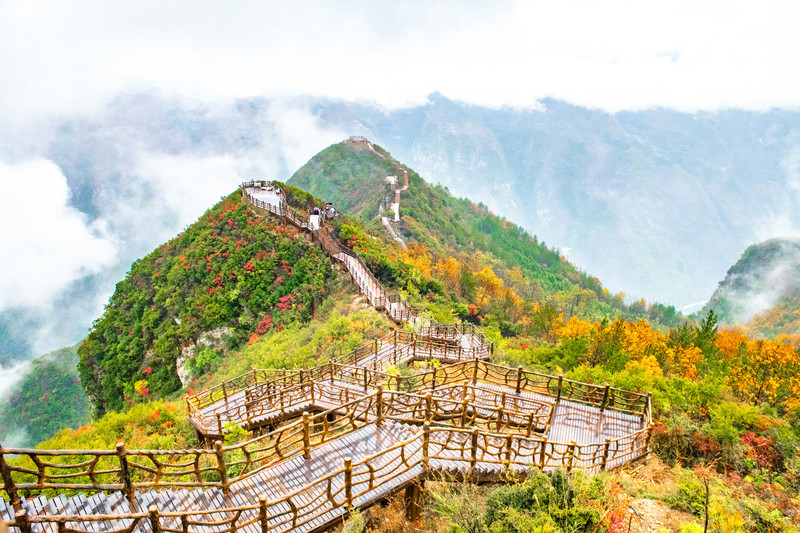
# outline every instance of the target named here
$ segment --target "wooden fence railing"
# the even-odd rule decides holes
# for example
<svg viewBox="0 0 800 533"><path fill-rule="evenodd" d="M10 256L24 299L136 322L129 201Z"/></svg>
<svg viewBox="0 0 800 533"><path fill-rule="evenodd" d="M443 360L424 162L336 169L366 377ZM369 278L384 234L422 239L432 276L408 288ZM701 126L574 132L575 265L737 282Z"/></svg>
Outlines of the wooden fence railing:
<svg viewBox="0 0 800 533"><path fill-rule="evenodd" d="M423 392L466 383L489 383L519 393L538 394L551 398L554 405L563 400L598 408L601 413L606 410L635 415L642 420L651 419L649 395L620 390L606 385L601 386L571 381L559 376L546 375L519 368L515 369L475 359L455 363L408 376L395 375L382 371L386 363L414 359L439 358L446 361L447 346L441 347L442 352L430 351L430 345L413 341L414 334L398 332L366 344L354 351L356 356L346 358L363 362L360 366L333 361L310 370L299 370L250 387L237 400L205 413L199 408L192 411L191 421L202 434L218 438L225 433L225 424L230 422L250 428L298 414L299 406L314 404L312 383L327 382L337 386L351 385L367 391L382 386L386 390ZM365 360L387 347L392 347L381 364L363 365ZM484 395L494 394L485 390Z"/></svg>
<svg viewBox="0 0 800 533"><path fill-rule="evenodd" d="M478 357L487 357L491 350L490 346L482 345L465 348L461 345L455 345L427 339L430 333L420 339L419 334L395 331L375 340L364 344L347 353L332 360L335 364L356 365L371 357L374 369L388 363L395 364L410 360L426 360L437 359L442 362L455 362ZM285 370L254 369L217 385L205 391L186 396L186 401L188 416L195 421L204 417L202 410L220 402L234 402L233 398L238 394L248 389L252 390L269 383L274 387L293 385L311 379L321 379L329 375L330 365L321 365L315 368L289 371ZM378 361L376 357L383 349L386 360ZM391 352L384 351L391 347Z"/></svg>
<svg viewBox="0 0 800 533"><path fill-rule="evenodd" d="M371 455L354 460L346 458L340 467L274 499L261 498L258 505L247 505L201 511L166 512L153 506L145 513L85 516L28 516L25 511L19 511L13 521L5 521L6 525L30 532L32 524L54 524L59 532L69 522L105 522L130 520L129 532L142 520L147 520L152 531L187 532L199 527L215 526L215 530L232 531L257 523L262 531L287 531L303 527L314 521L320 525L335 523L353 509L368 506L403 486L437 472L461 475L464 479L507 478L509 474L524 475L530 468L596 471L610 469L633 458L646 454L650 432L649 428L624 437L599 443L585 444L549 442L542 438L470 428L432 427L427 420L418 432L409 438L384 447ZM295 453L301 453L314 438L309 417L304 417L303 425L309 434ZM245 478L239 475L227 482L234 483Z"/></svg>

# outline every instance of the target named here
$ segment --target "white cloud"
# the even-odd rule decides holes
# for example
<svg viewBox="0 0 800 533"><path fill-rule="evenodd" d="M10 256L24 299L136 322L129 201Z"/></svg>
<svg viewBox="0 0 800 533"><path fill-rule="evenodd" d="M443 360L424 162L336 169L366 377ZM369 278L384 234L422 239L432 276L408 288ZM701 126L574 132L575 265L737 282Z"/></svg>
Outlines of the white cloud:
<svg viewBox="0 0 800 533"><path fill-rule="evenodd" d="M0 160L0 245L4 258L0 265L0 310L15 306L46 306L70 282L109 266L115 258L115 247L100 224L88 224L84 215L69 205L69 192L65 177L56 165L46 160L38 160L11 166Z"/></svg>
<svg viewBox="0 0 800 533"><path fill-rule="evenodd" d="M428 2L376 3L356 0L344 6L334 2L159 2L148 0L128 4L78 0L69 3L11 0L0 4L0 69L4 74L0 114L12 115L83 110L119 91L155 87L204 99L232 96L307 94L374 101L390 107L422 102L433 91L477 104L528 106L547 95L583 105L611 110L664 106L687 110L695 109L794 107L800 106L800 72L792 66L800 64L800 4L789 0L767 0L762 2L675 0L656 2L605 1L432 3Z"/></svg>
<svg viewBox="0 0 800 533"><path fill-rule="evenodd" d="M287 167L293 172L309 161L313 156L327 146L340 142L348 137L350 133L332 128L320 128L315 117L305 109L279 103L274 103L269 110L269 118L274 121Z"/></svg>
<svg viewBox="0 0 800 533"><path fill-rule="evenodd" d="M192 223L207 209L216 203L223 196L234 190L246 177L247 172L251 167L249 160L225 156L200 157L189 155L144 154L135 172L137 177L130 182L133 187L140 187L142 183L150 183L157 193L157 198L146 198L142 204L136 201L128 205L135 210L125 216L133 220L150 210L145 203L157 201L163 203L168 211L175 216L179 227ZM120 198L122 207L126 204L124 198Z"/></svg>

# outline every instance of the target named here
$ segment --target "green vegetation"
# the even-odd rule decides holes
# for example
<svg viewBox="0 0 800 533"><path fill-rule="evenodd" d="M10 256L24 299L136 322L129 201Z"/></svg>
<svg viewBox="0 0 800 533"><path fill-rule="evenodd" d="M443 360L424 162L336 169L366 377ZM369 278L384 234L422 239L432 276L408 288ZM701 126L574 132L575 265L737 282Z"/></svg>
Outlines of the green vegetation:
<svg viewBox="0 0 800 533"><path fill-rule="evenodd" d="M521 298L546 304L554 313L585 318L622 317L629 319L647 318L655 323L667 326L677 323L679 317L673 307L639 301L626 306L623 294L611 295L598 280L580 271L562 257L558 251L549 248L519 227L489 212L484 206L453 197L445 187L428 185L418 174L391 158L389 153L375 145L377 154L361 146L343 142L323 150L292 176L290 183L334 203L341 211L366 223L367 234L359 234L344 224L340 235L344 241L357 237L356 244L368 248L369 232L385 237L385 231L379 223L379 206L394 200L385 176L396 175L401 182L404 170L408 172L410 188L401 193L401 224L396 228L405 240L416 245L401 259L418 268L420 279L438 278L438 284L429 291L435 295L443 290L454 294L450 303L456 316L466 319L469 313L452 304L454 300L481 305L476 300L479 282L474 275L487 267ZM508 308L520 302L509 302L505 305L486 306L478 314L482 317L491 316L496 327L514 334L512 322L517 321ZM369 249L358 250L369 255L380 278L386 268L387 255L385 251L376 259ZM401 289L408 277L399 276ZM528 307L525 311L529 316L535 311Z"/></svg>
<svg viewBox="0 0 800 533"><path fill-rule="evenodd" d="M426 530L508 532L626 531L633 498L656 500L689 532L705 515L705 486L708 481L710 531L793 531L800 513L800 352L787 338L758 342L739 332L721 329L713 312L697 323L684 321L672 308L640 301L629 304L518 227L465 200L453 199L443 187L430 187L409 170L410 187L401 198L403 222L398 229L409 246L403 249L386 236L376 217L389 189L382 178L402 173L403 167L377 146L378 154L342 143L325 150L290 180L348 212L332 223L334 235L356 252L390 290L398 291L440 321L477 323L496 344L494 362L652 394L654 414L650 462L642 468L663 480L657 485L617 471L599 476L533 473L527 479L490 487L442 483L430 488ZM313 367L386 333L388 320L365 303L317 246L308 244L295 229L256 215L233 194L219 203L182 234L133 265L79 351L82 382L94 403L96 419L91 425L61 432L40 446L110 448L121 438L131 447L183 448L194 443L181 404L168 402L186 385L194 392L254 368ZM406 531L418 527L375 509L348 523L347 528ZM299 188L285 187L290 204L303 211L321 202ZM177 363L188 347L195 354L184 365L191 375L183 386L178 379ZM392 367L390 373L407 373L407 367Z"/></svg>
<svg viewBox="0 0 800 533"><path fill-rule="evenodd" d="M182 348L200 339L209 331L225 327L223 338L229 348L240 346L254 334L264 334L272 328L280 329L295 321L308 321L324 298L334 277L330 260L315 247L308 244L292 229L261 218L240 201L238 191L220 202L180 235L133 265L126 279L120 282L105 311L79 349L81 379L92 401L95 416L111 410L119 410L150 394L163 397L181 389L176 363Z"/></svg>
<svg viewBox="0 0 800 533"><path fill-rule="evenodd" d="M705 308L714 310L722 324L733 324L748 325L751 335L774 339L778 334L800 334L800 322L794 312L800 299L800 285L797 280L800 273L800 241L793 239L771 239L747 248L737 262L731 267ZM764 308L758 309L759 304Z"/></svg>
<svg viewBox="0 0 800 533"><path fill-rule="evenodd" d="M81 385L76 367L78 361L77 346L52 352L32 361L22 380L15 385L7 398L0 407L0 441L6 445L26 446L47 439L62 428L76 428L88 422L89 418L89 403Z"/></svg>

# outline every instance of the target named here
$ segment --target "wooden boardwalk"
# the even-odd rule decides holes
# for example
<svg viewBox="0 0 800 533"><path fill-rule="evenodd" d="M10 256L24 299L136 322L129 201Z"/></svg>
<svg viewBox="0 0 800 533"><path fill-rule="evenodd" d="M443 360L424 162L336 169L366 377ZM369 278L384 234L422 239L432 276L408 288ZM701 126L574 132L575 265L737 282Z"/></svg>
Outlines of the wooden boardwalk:
<svg viewBox="0 0 800 533"><path fill-rule="evenodd" d="M56 523L35 521L49 517L70 516L69 527L74 530L104 532L132 527L137 532L152 533L154 529L150 514L154 505L158 512L158 527L163 531L182 531L182 522L192 521L192 531L225 531L220 524L213 525L208 522L229 521L228 527L258 533L262 532L261 513L263 509L269 531L313 531L325 529L347 514L349 508L370 506L413 483L442 471L466 479L498 481L510 473L523 477L530 468L540 467L547 471L557 468L580 468L586 457L596 457L603 447L597 445L584 451L579 459L541 438L478 432L477 428L420 427L386 420L381 426L371 423L311 450L308 457L299 455L260 470L246 478L232 483L226 493L218 489L150 491L136 494L131 502L121 493L66 496L62 494L52 498L40 496L21 502L34 532L59 532ZM14 509L4 501L3 520L14 522ZM613 449L608 459L609 466L622 457L624 449ZM82 522L80 516L106 517L101 520ZM148 516L134 525L136 512Z"/></svg>
<svg viewBox="0 0 800 533"><path fill-rule="evenodd" d="M45 450L0 448L0 472L8 499L0 501L1 518L13 533L153 533L312 532L326 530L346 517L352 509L368 507L405 488L413 501L419 494L419 483L443 473L471 481L502 481L537 468L545 471L578 469L593 472L615 468L647 454L652 425L650 396L488 363L494 345L473 325L439 325L385 289L356 254L333 238L326 227L289 208L280 189L243 183L242 196L253 205L310 233L330 256L341 263L372 305L387 312L394 321L413 324L414 333L396 330L316 368L290 371L257 369L186 398L188 415L202 442L214 444L208 448L176 450L127 450L122 442L113 450ZM225 447L219 442L232 423L253 432L252 440ZM412 361L427 361L430 368L410 375L399 375L397 368Z"/></svg>

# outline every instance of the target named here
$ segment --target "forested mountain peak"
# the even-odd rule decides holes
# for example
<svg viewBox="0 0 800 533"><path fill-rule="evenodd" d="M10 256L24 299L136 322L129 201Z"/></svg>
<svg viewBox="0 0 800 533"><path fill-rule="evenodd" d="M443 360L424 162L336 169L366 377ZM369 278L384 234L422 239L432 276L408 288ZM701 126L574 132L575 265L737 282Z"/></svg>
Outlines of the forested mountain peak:
<svg viewBox="0 0 800 533"><path fill-rule="evenodd" d="M707 309L713 309L723 324L738 324L752 326L753 333L763 336L772 337L780 333L800 333L800 324L796 315L797 303L800 296L800 238L775 238L748 247L739 259L729 270L707 305Z"/></svg>

